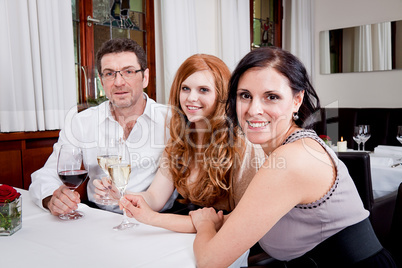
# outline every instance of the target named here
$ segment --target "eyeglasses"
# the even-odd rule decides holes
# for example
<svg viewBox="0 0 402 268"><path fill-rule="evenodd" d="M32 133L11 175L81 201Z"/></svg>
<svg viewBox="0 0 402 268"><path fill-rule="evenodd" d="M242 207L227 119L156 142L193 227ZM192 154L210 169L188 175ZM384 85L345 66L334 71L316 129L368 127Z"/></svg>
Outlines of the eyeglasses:
<svg viewBox="0 0 402 268"><path fill-rule="evenodd" d="M101 73L101 76L104 80L109 81L114 81L116 77L117 73L118 73L125 79L130 79L134 77L136 73L137 73L144 70L142 69L136 70L132 68L128 68L130 69L126 69L117 71L105 71Z"/></svg>

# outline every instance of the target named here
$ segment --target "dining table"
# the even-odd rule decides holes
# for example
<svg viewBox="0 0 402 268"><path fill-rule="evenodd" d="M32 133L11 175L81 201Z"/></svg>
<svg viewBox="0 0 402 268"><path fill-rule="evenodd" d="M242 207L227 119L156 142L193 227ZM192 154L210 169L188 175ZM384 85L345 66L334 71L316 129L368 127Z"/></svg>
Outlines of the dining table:
<svg viewBox="0 0 402 268"><path fill-rule="evenodd" d="M370 154L370 159L371 171L373 194L374 199L384 196L396 191L402 182L402 146L394 146L378 145Z"/></svg>
<svg viewBox="0 0 402 268"><path fill-rule="evenodd" d="M395 146L379 145L372 151L364 151L369 154L370 158L370 168L373 194L373 198L376 199L388 195L397 191L399 186L402 182L402 146ZM344 152L359 152L356 150L352 149L348 149ZM338 151L336 146L330 146L334 151Z"/></svg>
<svg viewBox="0 0 402 268"><path fill-rule="evenodd" d="M122 215L104 210L93 208L81 203L78 209L86 215L79 220L64 221L32 203L28 190L15 188L22 195L22 228L10 236L0 236L0 267L7 267L139 267L163 267L192 268L196 267L193 251L193 244L196 234L180 233L139 223L132 219L131 221L138 223L136 227L122 231L113 230L112 227L118 225L122 219Z"/></svg>

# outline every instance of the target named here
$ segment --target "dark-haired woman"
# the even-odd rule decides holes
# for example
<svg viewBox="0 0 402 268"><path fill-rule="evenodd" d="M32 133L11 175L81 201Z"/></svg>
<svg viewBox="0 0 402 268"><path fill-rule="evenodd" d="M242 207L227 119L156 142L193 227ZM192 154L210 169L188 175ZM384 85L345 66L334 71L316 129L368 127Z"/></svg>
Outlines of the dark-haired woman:
<svg viewBox="0 0 402 268"><path fill-rule="evenodd" d="M319 99L309 80L308 75L302 63L294 55L278 48L261 48L251 52L240 61L231 77L227 113L251 142L262 146L268 158L251 182L239 203L224 224L222 213L208 208L189 212L197 232L194 248L198 267L225 267L258 241L263 249L271 256L278 260L275 267L396 267L390 255L382 246L375 235L368 219L369 213L364 207L346 167L313 131L305 128L319 105Z"/></svg>

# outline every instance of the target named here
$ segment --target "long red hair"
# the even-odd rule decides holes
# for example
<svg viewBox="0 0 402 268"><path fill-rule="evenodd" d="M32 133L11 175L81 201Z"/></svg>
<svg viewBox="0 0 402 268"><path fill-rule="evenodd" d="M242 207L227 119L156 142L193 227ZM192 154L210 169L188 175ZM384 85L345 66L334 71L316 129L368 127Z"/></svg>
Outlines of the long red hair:
<svg viewBox="0 0 402 268"><path fill-rule="evenodd" d="M204 206L212 206L219 198L226 198L230 195L232 186L232 172L236 155L236 151L233 133L225 114L225 107L228 94L228 84L230 77L230 71L224 62L215 56L203 54L195 54L184 61L177 71L170 92L169 103L172 108L172 115L170 123L170 139L166 147L165 152L167 153L170 173L172 174L174 185L180 193L185 193L183 202L190 203L189 196L193 198L192 203ZM209 70L214 78L216 94L216 110L208 117L209 131L204 133L202 145L203 151L200 157L196 158L197 149L194 145L195 143L194 124L189 122L180 105L180 92L182 83L191 75L197 71ZM199 172L197 180L191 187L188 187L188 178L193 168L198 168Z"/></svg>

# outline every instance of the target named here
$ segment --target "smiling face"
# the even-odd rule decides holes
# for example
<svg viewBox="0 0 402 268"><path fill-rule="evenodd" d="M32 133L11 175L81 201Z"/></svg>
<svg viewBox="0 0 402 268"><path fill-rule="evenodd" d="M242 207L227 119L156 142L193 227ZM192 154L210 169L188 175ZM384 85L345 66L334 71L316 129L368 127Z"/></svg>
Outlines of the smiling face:
<svg viewBox="0 0 402 268"><path fill-rule="evenodd" d="M142 108L144 99L143 96L143 90L148 84L149 71L147 68L143 73L141 72L136 73L132 78L124 78L117 72L115 80L107 81L101 78L101 82L107 96L115 109L131 109ZM141 69L140 65L134 52L121 52L119 53L112 53L104 55L101 60L101 64L102 72L109 71L118 71L128 69L128 68L136 70Z"/></svg>
<svg viewBox="0 0 402 268"><path fill-rule="evenodd" d="M215 105L217 96L215 87L214 78L212 74L209 70L202 70L194 73L185 79L181 85L180 94L180 106L187 117L189 121L195 123L196 128L201 127L205 127L206 123L206 119L210 117L215 109Z"/></svg>
<svg viewBox="0 0 402 268"><path fill-rule="evenodd" d="M303 99L303 93L299 93L294 96L289 84L288 80L274 69L269 68L253 68L248 70L240 77L237 89L236 108L237 117L240 125L247 137L252 143L259 144L268 144L272 148L280 145L288 135L290 128L296 126L292 118L293 113L297 112Z"/></svg>

